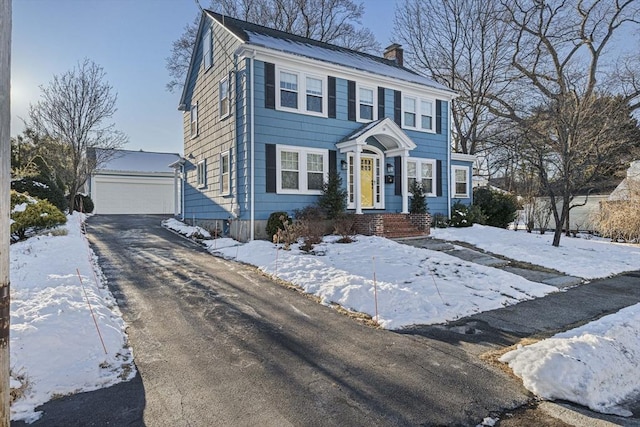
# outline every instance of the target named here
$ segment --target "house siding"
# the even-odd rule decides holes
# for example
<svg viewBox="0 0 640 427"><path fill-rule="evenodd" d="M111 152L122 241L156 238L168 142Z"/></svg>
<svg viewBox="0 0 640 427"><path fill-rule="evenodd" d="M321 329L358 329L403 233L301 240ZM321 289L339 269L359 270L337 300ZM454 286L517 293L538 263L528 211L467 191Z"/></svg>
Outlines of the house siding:
<svg viewBox="0 0 640 427"><path fill-rule="evenodd" d="M300 65L300 70L295 70L298 59L282 59L276 55L266 54L256 59L237 57L241 42L219 24L205 15L206 25L213 25L213 66L207 70L203 68L202 43L196 43L192 64L182 100L186 107L183 118L185 144L184 189L184 218L192 221L222 220L226 227L245 223L243 231L233 233L246 239L248 232L246 224L251 218L252 205L256 222L255 235L259 237L270 214L275 211L294 212L318 201L318 195L267 193L266 145L285 145L327 150L334 165L332 152L336 152L335 165L346 188L348 173L340 165L349 158L335 146L366 124L355 120L360 114L349 114L349 87L355 88L355 103L358 110L359 86L375 89L374 119L390 118L401 123L403 95L436 100L431 89L397 81L397 85L386 81L377 85L370 74L336 70L322 72L322 66ZM300 71L300 84L306 72L330 81L335 84L335 118L332 104L331 114L316 115L280 109L279 102L267 102L265 87L265 61L275 66L275 96L279 97L278 70ZM434 128L438 132L426 132L409 129L402 129L417 147L408 153L411 158L432 159L438 161L437 196L426 198L430 214L448 214L450 201L449 136L449 102L437 99L437 117L443 119ZM399 174L396 167L396 182L384 183L384 209L363 209L364 213L402 212L403 202L398 190ZM227 76L234 76L230 93L230 116L221 119L219 112L219 82ZM231 152L230 195L220 194L220 154L224 152ZM198 102L198 136L191 137L190 106ZM200 189L197 184L197 164L203 159L206 163L207 184ZM385 147L372 137L366 143L385 152ZM383 157L382 166L399 164L394 157ZM469 168L471 178L471 162L452 162ZM434 103L434 120L436 120L436 103ZM326 98L322 109L329 106ZM250 188L253 174L254 189ZM274 95L271 85L268 93ZM323 96L328 97L329 93L326 89Z"/></svg>
<svg viewBox="0 0 640 427"><path fill-rule="evenodd" d="M237 206L237 192L238 188L237 171L238 152L234 143L235 124L243 119L236 121L239 106L232 101L239 92L238 86L242 81L238 82L238 72L231 82L230 105L231 114L223 119L220 114L219 82L228 77L235 67L233 57L228 54L238 48L239 42L225 30L208 18L206 25L213 25L213 65L205 71L201 41L196 46L193 71L198 73L190 79L186 99L188 108L183 112L183 118L186 162L185 166L184 211L185 218L212 219L220 219L229 217ZM221 164L220 160L221 154L231 152L230 195L221 194L220 170ZM190 118L190 107L197 103L198 109L198 135L191 137ZM204 159L206 167L206 186L199 188L197 184L197 164Z"/></svg>

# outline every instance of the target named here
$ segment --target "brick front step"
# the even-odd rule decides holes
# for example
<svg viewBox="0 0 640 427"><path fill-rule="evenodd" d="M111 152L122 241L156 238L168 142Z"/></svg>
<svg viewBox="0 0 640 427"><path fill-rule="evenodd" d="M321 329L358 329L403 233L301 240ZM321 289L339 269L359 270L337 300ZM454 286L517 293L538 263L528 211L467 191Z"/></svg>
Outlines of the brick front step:
<svg viewBox="0 0 640 427"><path fill-rule="evenodd" d="M368 235L375 235L388 238L417 237L428 236L430 232L430 216L427 214L364 214L360 215L356 215L356 229L358 233Z"/></svg>

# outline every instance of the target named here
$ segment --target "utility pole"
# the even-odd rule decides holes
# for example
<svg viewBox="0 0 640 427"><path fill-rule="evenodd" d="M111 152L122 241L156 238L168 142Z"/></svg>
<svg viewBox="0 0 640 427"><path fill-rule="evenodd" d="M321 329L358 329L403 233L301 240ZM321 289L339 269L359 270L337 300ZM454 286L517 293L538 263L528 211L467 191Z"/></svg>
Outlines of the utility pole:
<svg viewBox="0 0 640 427"><path fill-rule="evenodd" d="M10 427L10 367L9 362L10 354L9 347L10 339L9 335L10 325L10 291L9 264L10 226L9 222L10 214L10 79L12 0L0 0L0 427Z"/></svg>

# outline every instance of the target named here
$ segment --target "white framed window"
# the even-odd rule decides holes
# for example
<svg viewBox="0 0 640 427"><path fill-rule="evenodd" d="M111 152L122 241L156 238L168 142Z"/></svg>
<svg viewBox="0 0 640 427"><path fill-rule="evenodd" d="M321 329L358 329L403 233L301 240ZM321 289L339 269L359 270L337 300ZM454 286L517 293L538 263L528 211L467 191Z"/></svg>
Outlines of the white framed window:
<svg viewBox="0 0 640 427"><path fill-rule="evenodd" d="M376 92L373 88L358 86L358 121L370 121L375 120L376 110L375 112Z"/></svg>
<svg viewBox="0 0 640 427"><path fill-rule="evenodd" d="M402 103L402 126L406 128L430 132L435 132L434 101L430 99L421 98L410 96L404 96Z"/></svg>
<svg viewBox="0 0 640 427"><path fill-rule="evenodd" d="M205 187L207 182L206 175L206 160L200 160L197 164L197 187L200 188Z"/></svg>
<svg viewBox="0 0 640 427"><path fill-rule="evenodd" d="M221 153L220 158L220 192L222 195L226 195L230 194L230 158L230 152L229 151Z"/></svg>
<svg viewBox="0 0 640 427"><path fill-rule="evenodd" d="M427 159L409 158L407 161L407 173L408 187L410 191L412 184L419 181L422 185L425 195L430 196L436 196L436 176L435 172L436 168L436 161L433 159Z"/></svg>
<svg viewBox="0 0 640 427"><path fill-rule="evenodd" d="M298 74L285 71L280 71L279 76L279 86L280 90L279 103L282 108L291 109L298 109Z"/></svg>
<svg viewBox="0 0 640 427"><path fill-rule="evenodd" d="M453 196L455 198L469 198L469 168L461 166L452 166Z"/></svg>
<svg viewBox="0 0 640 427"><path fill-rule="evenodd" d="M197 102L191 106L190 111L190 128L191 136L192 138L197 136L198 134L198 104Z"/></svg>
<svg viewBox="0 0 640 427"><path fill-rule="evenodd" d="M227 117L230 113L230 107L229 84L229 78L224 78L226 79L221 80L219 84L219 105L220 117Z"/></svg>
<svg viewBox="0 0 640 427"><path fill-rule="evenodd" d="M307 76L306 79L306 110L310 112L323 113L323 80L315 77Z"/></svg>
<svg viewBox="0 0 640 427"><path fill-rule="evenodd" d="M277 169L276 184L278 193L289 194L322 194L322 188L324 183L327 178L328 168L328 150L291 146L277 145L276 149L277 157Z"/></svg>
<svg viewBox="0 0 640 427"><path fill-rule="evenodd" d="M327 78L302 71L295 71L288 69L278 69L276 73L278 81L276 83L279 92L276 97L276 109L323 117L327 116L328 103L327 88Z"/></svg>
<svg viewBox="0 0 640 427"><path fill-rule="evenodd" d="M205 32L203 40L203 57L204 67L207 71L213 64L213 48L212 29L210 26Z"/></svg>

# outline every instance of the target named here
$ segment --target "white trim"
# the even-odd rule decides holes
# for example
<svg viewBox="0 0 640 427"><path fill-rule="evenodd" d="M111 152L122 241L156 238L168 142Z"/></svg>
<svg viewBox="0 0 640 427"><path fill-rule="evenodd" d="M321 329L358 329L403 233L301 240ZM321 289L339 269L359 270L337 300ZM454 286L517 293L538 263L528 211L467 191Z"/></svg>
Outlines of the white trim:
<svg viewBox="0 0 640 427"><path fill-rule="evenodd" d="M356 155L357 151L347 153L347 162L348 166L347 173L347 209L360 209L360 214L363 209L369 210L374 209L385 209L384 161L385 157L381 151L375 147L367 146L362 147L362 150L368 150L374 153L369 153L359 152L359 156ZM365 207L361 205L361 164L363 158L368 158L373 160L373 166L374 170L373 179L373 206L369 207ZM360 164L356 174L356 156ZM351 188L353 188L353 201L351 201ZM351 180L359 181L357 188L355 183ZM350 171L351 166L354 170L352 175Z"/></svg>
<svg viewBox="0 0 640 427"><path fill-rule="evenodd" d="M469 190L470 182L470 177L469 168L465 166L455 166L455 165L451 167L452 188L451 189L452 198L470 198ZM456 171L462 171L465 173L466 191L464 194L460 193L456 193L457 182L456 179Z"/></svg>
<svg viewBox="0 0 640 427"><path fill-rule="evenodd" d="M314 69L309 69L305 67L292 67L282 66L278 64L274 64L275 74L275 106L276 110L284 111L314 116L321 117L328 117L328 75L317 75L317 67ZM297 108L283 106L281 102L281 73L284 72L296 76L297 82ZM311 111L307 109L307 77L321 81L322 89L322 112Z"/></svg>
<svg viewBox="0 0 640 427"><path fill-rule="evenodd" d="M199 127L198 116L199 118L198 102L196 102L195 105L191 105L190 110L190 132L191 138L195 138L198 136L199 132ZM194 110L195 112L195 121L194 118ZM195 124L195 133L194 130L194 122ZM195 111L194 109L195 106Z"/></svg>
<svg viewBox="0 0 640 427"><path fill-rule="evenodd" d="M230 84L230 78L227 76L219 81L218 88L218 93L219 101L218 99L219 115L222 120L223 119L231 115L231 107ZM225 98L227 101L227 109L226 113L223 113L222 108L222 103ZM226 97L223 98L222 93L222 88L226 85Z"/></svg>
<svg viewBox="0 0 640 427"><path fill-rule="evenodd" d="M254 124L255 118L255 55L255 49L250 59L250 78L251 82L250 119L250 236L249 240L253 241L255 237L255 126Z"/></svg>
<svg viewBox="0 0 640 427"><path fill-rule="evenodd" d="M422 168L423 164L430 164L432 168L432 173L431 177L432 183L432 191L428 193L424 192L427 197L437 197L437 189L438 181L437 183L436 163L437 163L436 159L423 158L419 158L409 157L407 159L407 163L412 162L416 163L416 180L422 183ZM407 173L405 177L407 181L407 185L409 190L408 179L409 179L408 172L408 167L407 169ZM412 196L412 194L408 189L408 194L408 195Z"/></svg>
<svg viewBox="0 0 640 427"><path fill-rule="evenodd" d="M229 149L220 153L219 158L219 190L221 195L226 196L231 194L231 153ZM227 176L227 182L228 188L225 190L223 186L223 178L225 174ZM223 171L224 159L227 158L227 172L225 173Z"/></svg>
<svg viewBox="0 0 640 427"><path fill-rule="evenodd" d="M418 96L411 93L407 94L403 93L401 103L401 118L402 128L421 132L432 133L436 133L436 106L435 108L436 100L428 97ZM422 128L422 103L427 102L431 104L431 128ZM413 126L407 125L405 121L405 114L409 112L405 110L405 99L409 99L414 101L415 110L412 112L415 117L415 122Z"/></svg>
<svg viewBox="0 0 640 427"><path fill-rule="evenodd" d="M300 194L319 195L323 193L321 189L315 190L309 189L307 155L312 154L322 155L323 164L323 182L326 182L328 178L328 162L329 152L325 149L318 149L306 147L283 145L278 144L276 147L276 192L279 194ZM298 155L298 189L287 189L282 187L282 152L295 153Z"/></svg>
<svg viewBox="0 0 640 427"><path fill-rule="evenodd" d="M436 88L423 84L400 80L391 76L382 75L349 67L345 65L341 65L280 51L276 51L262 46L253 45L243 42L236 51L239 57L245 57L247 52L255 53L254 59L286 66L292 68L305 68L313 70L317 70L320 64L326 73L334 77L346 80L352 80L376 87L381 86L388 89L417 94L429 98L435 98L448 101L460 95L452 91Z"/></svg>
<svg viewBox="0 0 640 427"><path fill-rule="evenodd" d="M475 162L477 158L476 157L475 155L472 155L460 153L451 153L451 159L455 161L462 161Z"/></svg>
<svg viewBox="0 0 640 427"><path fill-rule="evenodd" d="M356 80L356 121L365 123L377 120L378 111L377 110L378 101L377 100L377 87L361 83ZM361 100L359 91L363 89L372 91L372 118L370 119L362 118L360 112Z"/></svg>
<svg viewBox="0 0 640 427"><path fill-rule="evenodd" d="M201 188L205 188L207 185L207 170L206 159L201 159L203 160L198 161L196 165L196 187L200 189Z"/></svg>

